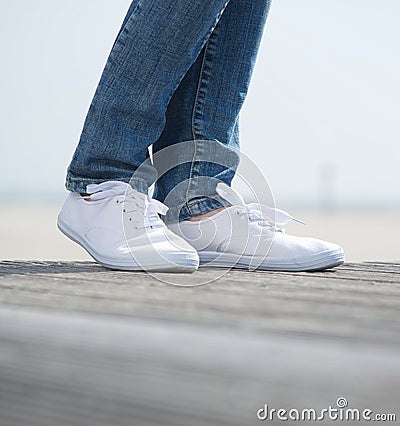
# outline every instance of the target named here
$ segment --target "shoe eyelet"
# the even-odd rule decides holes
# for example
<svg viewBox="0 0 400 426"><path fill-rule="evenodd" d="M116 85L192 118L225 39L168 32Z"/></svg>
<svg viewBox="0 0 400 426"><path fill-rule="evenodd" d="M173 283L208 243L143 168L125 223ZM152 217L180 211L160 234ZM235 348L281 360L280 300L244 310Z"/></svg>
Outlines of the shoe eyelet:
<svg viewBox="0 0 400 426"><path fill-rule="evenodd" d="M236 210L235 213L238 217L241 213L239 210Z"/></svg>

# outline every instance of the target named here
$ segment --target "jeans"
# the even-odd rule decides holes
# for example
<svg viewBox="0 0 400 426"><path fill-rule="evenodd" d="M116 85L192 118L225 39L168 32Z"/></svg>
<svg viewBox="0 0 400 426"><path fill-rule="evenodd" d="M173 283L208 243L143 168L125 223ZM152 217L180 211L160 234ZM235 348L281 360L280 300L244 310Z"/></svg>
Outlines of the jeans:
<svg viewBox="0 0 400 426"><path fill-rule="evenodd" d="M183 220L226 205L226 201L216 195L215 187L218 180L230 185L239 162L239 114L247 93L271 0L134 0L131 5L112 49L85 121L81 137L67 172L66 187L69 191L85 192L87 185L112 180L128 182L138 191L147 193L149 186L156 182L155 197L169 206L167 221ZM153 158L148 154L151 146Z"/></svg>

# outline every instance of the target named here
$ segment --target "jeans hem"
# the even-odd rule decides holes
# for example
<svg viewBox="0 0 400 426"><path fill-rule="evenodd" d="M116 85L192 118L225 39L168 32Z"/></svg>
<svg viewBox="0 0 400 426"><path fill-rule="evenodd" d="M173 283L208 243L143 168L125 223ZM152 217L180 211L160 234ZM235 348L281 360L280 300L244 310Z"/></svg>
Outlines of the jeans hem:
<svg viewBox="0 0 400 426"><path fill-rule="evenodd" d="M79 178L72 178L67 176L66 180L65 187L68 191L75 192L85 193L86 191L87 185L94 184L98 184L109 181L117 181L127 183L134 189L144 194L148 194L148 184L145 180L139 179L114 178L110 179L101 179Z"/></svg>
<svg viewBox="0 0 400 426"><path fill-rule="evenodd" d="M179 221L183 221L188 219L192 217L207 213L219 208L224 207L229 207L232 205L221 197L217 195L214 197L206 197L194 200L188 203L183 206L173 207L168 210L167 214L164 219L165 223L175 223Z"/></svg>

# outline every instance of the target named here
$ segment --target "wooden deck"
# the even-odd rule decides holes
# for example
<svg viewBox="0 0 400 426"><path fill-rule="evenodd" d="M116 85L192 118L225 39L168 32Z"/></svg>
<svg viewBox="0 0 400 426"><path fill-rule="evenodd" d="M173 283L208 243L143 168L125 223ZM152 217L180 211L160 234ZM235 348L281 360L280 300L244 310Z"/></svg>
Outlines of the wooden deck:
<svg viewBox="0 0 400 426"><path fill-rule="evenodd" d="M347 264L332 271L312 273L282 273L230 271L217 280L207 285L188 287L191 282L202 282L214 277L215 271L204 269L193 275L163 275L165 279L180 285L169 285L147 274L109 271L89 262L64 263L24 262L0 262L0 426L216 426L231 425L244 426L262 424L255 413L266 404L273 408L335 408L338 397L345 397L352 408L369 408L376 413L395 413L400 420L400 264L369 263ZM275 421L268 424L296 424L289 422Z"/></svg>

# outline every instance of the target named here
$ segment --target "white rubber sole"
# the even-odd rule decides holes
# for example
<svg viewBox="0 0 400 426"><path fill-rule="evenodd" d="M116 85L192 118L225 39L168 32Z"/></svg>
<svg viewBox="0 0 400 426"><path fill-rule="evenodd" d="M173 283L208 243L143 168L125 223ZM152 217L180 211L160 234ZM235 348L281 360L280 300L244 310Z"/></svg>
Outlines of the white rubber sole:
<svg viewBox="0 0 400 426"><path fill-rule="evenodd" d="M330 250L318 253L302 258L286 258L256 257L245 255L240 256L236 254L201 251L199 252L200 262L200 267L210 267L235 268L253 270L280 271L294 271L298 272L305 271L318 271L339 266L344 263L345 259L344 251L341 248L336 250Z"/></svg>
<svg viewBox="0 0 400 426"><path fill-rule="evenodd" d="M159 272L167 272L172 273L177 272L182 273L190 273L196 271L199 266L199 257L195 254L186 253L172 254L168 255L169 259L165 258L165 262L159 263L153 263L150 261L145 264L140 264L133 258L133 255L129 261L117 261L114 259L109 259L99 254L93 246L76 233L64 222L59 217L57 224L59 230L70 239L79 245L97 262L103 266L110 269L132 271Z"/></svg>

